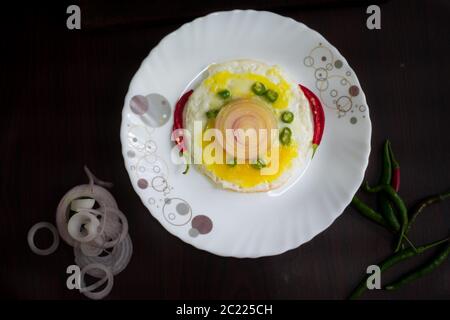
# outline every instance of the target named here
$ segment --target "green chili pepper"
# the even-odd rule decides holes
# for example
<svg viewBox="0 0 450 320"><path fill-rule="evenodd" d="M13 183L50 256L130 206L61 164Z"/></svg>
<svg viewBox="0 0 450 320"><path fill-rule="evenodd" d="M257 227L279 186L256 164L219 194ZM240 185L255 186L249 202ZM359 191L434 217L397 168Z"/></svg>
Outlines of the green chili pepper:
<svg viewBox="0 0 450 320"><path fill-rule="evenodd" d="M286 127L285 127L280 131L279 138L280 142L284 145L289 145L291 141L292 132L290 128Z"/></svg>
<svg viewBox="0 0 450 320"><path fill-rule="evenodd" d="M256 169L261 169L265 167L266 167L266 165L264 161L260 159L259 159L253 164L251 164L252 167Z"/></svg>
<svg viewBox="0 0 450 320"><path fill-rule="evenodd" d="M231 92L229 90L225 89L222 90L217 92L217 95L223 99L227 99L231 97Z"/></svg>
<svg viewBox="0 0 450 320"><path fill-rule="evenodd" d="M390 143L389 142L390 159L391 159L392 167L392 178L390 183L396 192L398 192L400 187L400 166L396 159L394 154Z"/></svg>
<svg viewBox="0 0 450 320"><path fill-rule="evenodd" d="M388 184L390 184L392 176L392 167L390 155L390 141L386 140L384 145L383 152L383 163L382 172L379 181L379 185Z"/></svg>
<svg viewBox="0 0 450 320"><path fill-rule="evenodd" d="M439 245L450 240L447 238L442 240L436 241L429 244L425 245L419 247L415 250L411 248L404 249L400 251L389 257L377 265L380 267L380 271L383 272L389 269L400 262L412 257L416 256L428 250L429 249ZM356 288L350 296L349 299L355 299L361 296L367 288L367 280L370 275L364 276L364 278Z"/></svg>
<svg viewBox="0 0 450 320"><path fill-rule="evenodd" d="M361 214L380 225L385 227L389 227L386 222L382 215L375 211L358 198L358 197L354 196L351 203Z"/></svg>
<svg viewBox="0 0 450 320"><path fill-rule="evenodd" d="M187 151L183 152L181 149L179 152L179 156L181 157L185 157L186 161L186 165L185 170L181 173L183 174L187 174L189 170L190 167L189 162L187 156Z"/></svg>
<svg viewBox="0 0 450 320"><path fill-rule="evenodd" d="M428 206L435 203L440 202L450 197L450 191L447 191L447 192L440 194L430 196L422 200L416 207L414 211L409 220L407 231L408 232L415 221L418 215Z"/></svg>
<svg viewBox="0 0 450 320"><path fill-rule="evenodd" d="M406 206L404 202L395 190L389 185L379 185L371 188L367 182L364 185L364 189L368 192L372 193L376 193L381 191L385 192L385 194L389 196L390 200L397 206L399 210L406 212L407 212Z"/></svg>
<svg viewBox="0 0 450 320"><path fill-rule="evenodd" d="M293 121L294 117L293 113L289 111L284 111L286 112L283 112L281 116L281 120L286 123L291 123Z"/></svg>
<svg viewBox="0 0 450 320"><path fill-rule="evenodd" d="M372 188L366 183L364 187L366 191L373 193L382 191L386 194L396 207L400 215L401 221L401 226L400 231L399 240L396 247L395 252L399 251L401 246L402 240L405 234L408 224L408 215L406 206L404 202L395 190L389 185L380 185Z"/></svg>
<svg viewBox="0 0 450 320"><path fill-rule="evenodd" d="M255 82L252 86L251 88L254 93L259 96L261 96L265 94L267 90L263 83L259 82Z"/></svg>
<svg viewBox="0 0 450 320"><path fill-rule="evenodd" d="M206 112L206 115L208 119L212 119L216 118L218 113L219 113L220 109L213 109L215 110L210 110Z"/></svg>
<svg viewBox="0 0 450 320"><path fill-rule="evenodd" d="M275 91L270 89L266 91L265 94L266 99L271 102L275 102L276 101L278 97L278 93Z"/></svg>
<svg viewBox="0 0 450 320"><path fill-rule="evenodd" d="M380 208L383 215L383 216L394 231L399 231L401 227L399 222L397 218L396 217L394 209L391 202L387 199L385 195L381 195L380 204Z"/></svg>
<svg viewBox="0 0 450 320"><path fill-rule="evenodd" d="M446 260L450 253L450 243L446 247L435 256L427 263L423 265L414 271L408 273L401 277L397 280L390 284L384 287L389 290L395 290L403 286L412 282L417 279L422 277L428 274L437 268Z"/></svg>
<svg viewBox="0 0 450 320"><path fill-rule="evenodd" d="M367 218L393 232L397 232L400 228L399 224L398 227L394 227L386 221L386 220L381 214L374 210L369 206L358 198L359 197L354 196L351 203L358 211L359 212ZM413 249L415 251L417 250L410 240L408 239L406 235L402 236L410 245Z"/></svg>
<svg viewBox="0 0 450 320"><path fill-rule="evenodd" d="M379 207L381 212L386 220L393 230L398 231L400 228L400 224L396 216L395 211L390 200L388 199L386 195L381 193L378 198ZM392 167L390 141L386 140L384 145L383 152L383 161L382 172L379 181L379 185L390 185L392 177Z"/></svg>

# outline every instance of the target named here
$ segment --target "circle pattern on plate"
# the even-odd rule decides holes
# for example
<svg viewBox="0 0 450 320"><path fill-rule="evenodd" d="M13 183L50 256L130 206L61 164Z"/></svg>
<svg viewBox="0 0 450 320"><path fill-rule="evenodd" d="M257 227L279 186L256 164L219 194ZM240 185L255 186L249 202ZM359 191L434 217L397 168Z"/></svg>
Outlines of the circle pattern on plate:
<svg viewBox="0 0 450 320"><path fill-rule="evenodd" d="M365 109L355 107L353 103L353 98L359 95L360 89L356 84L352 83L351 74L350 70L345 70L343 60L335 58L335 55L329 47L321 43L311 50L307 56L303 58L303 64L309 68L313 68L316 81L314 86L319 90L319 95L324 105L336 111L338 118L346 117L347 113L357 111L364 114ZM354 124L357 122L357 116L352 116L349 123Z"/></svg>
<svg viewBox="0 0 450 320"><path fill-rule="evenodd" d="M187 224L191 219L192 215L192 211L188 203L184 200L180 198L166 198L163 208L163 214L166 221L173 225L177 226L181 226Z"/></svg>
<svg viewBox="0 0 450 320"><path fill-rule="evenodd" d="M163 40L144 61L130 84L123 109L121 138L125 163L134 188L153 216L169 231L184 241L197 247L219 255L242 257L255 257L278 254L301 245L330 225L345 208L362 181L370 149L371 127L368 108L363 91L356 76L343 56L318 33L295 21L269 12L237 11L214 13L185 25ZM302 184L308 184L308 194L295 187L275 201L267 194L240 194L215 188L196 170L191 169L187 175L183 175L184 165L172 163L170 134L172 125L172 108L179 98L190 81L195 84L201 77L200 73L209 63L224 61L243 56L257 57L270 64L275 61L295 79L302 79L302 83L318 96L325 108L326 126L322 142L308 170L302 178ZM252 41L237 42L235 37L245 29L253 35ZM220 37L224 41L211 43L210 39Z"/></svg>
<svg viewBox="0 0 450 320"><path fill-rule="evenodd" d="M136 95L131 98L130 104L130 108L135 114L140 116L143 122L151 127L160 127L164 125L169 121L171 114L171 107L167 99L163 96L157 93L152 93L145 96L141 95Z"/></svg>

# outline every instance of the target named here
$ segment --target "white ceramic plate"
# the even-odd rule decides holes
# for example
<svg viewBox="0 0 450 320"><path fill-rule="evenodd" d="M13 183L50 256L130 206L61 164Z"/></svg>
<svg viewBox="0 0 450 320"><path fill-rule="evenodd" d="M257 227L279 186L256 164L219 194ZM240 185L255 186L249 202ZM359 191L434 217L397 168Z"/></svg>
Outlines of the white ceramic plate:
<svg viewBox="0 0 450 320"><path fill-rule="evenodd" d="M150 212L168 231L193 246L222 256L255 257L279 254L303 244L328 227L343 211L362 182L370 151L371 126L366 99L356 76L345 59L326 39L300 22L269 12L235 10L210 14L186 24L163 39L142 63L131 82L123 107L121 131L122 153L134 189ZM296 81L309 88L320 98L324 107L326 123L322 141L313 160L301 179L288 191L279 196L265 194L244 194L218 189L204 176L193 168L187 175L180 174L185 167L172 163L170 153L174 145L170 141L174 105L192 81L210 64L241 58L248 58L278 65ZM155 115L163 116L161 124L154 120Z"/></svg>

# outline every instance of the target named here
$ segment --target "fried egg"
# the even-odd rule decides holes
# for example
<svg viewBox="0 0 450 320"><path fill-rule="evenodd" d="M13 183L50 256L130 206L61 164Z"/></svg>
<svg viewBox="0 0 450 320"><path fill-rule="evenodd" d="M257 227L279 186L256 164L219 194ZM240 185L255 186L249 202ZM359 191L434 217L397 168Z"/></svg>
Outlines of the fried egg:
<svg viewBox="0 0 450 320"><path fill-rule="evenodd" d="M250 60L235 60L211 65L206 71L206 77L194 90L184 109L183 118L184 128L190 132L190 137L187 141L187 148L197 168L220 187L240 192L260 192L267 191L280 187L304 168L312 154L313 121L309 104L298 84L294 82L277 66L270 66L262 62ZM238 134L248 129L275 129L276 135L268 134L267 140L256 136L256 148ZM223 140L215 138L204 139L209 128L223 133ZM232 152L237 145L244 146L245 153L237 156ZM225 129L231 129L234 137L226 137ZM211 158L224 160L211 162ZM234 143L232 147L228 148L230 141Z"/></svg>

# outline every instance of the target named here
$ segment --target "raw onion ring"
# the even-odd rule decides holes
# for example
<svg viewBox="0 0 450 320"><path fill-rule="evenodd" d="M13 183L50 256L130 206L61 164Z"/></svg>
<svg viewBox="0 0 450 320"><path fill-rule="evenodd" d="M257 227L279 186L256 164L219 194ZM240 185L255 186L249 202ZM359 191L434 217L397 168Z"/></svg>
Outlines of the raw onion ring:
<svg viewBox="0 0 450 320"><path fill-rule="evenodd" d="M67 228L67 224L69 217L69 208L72 201L81 197L90 197L94 199L98 202L100 206L99 210L105 210L105 208L117 208L117 204L115 200L111 194L105 188L95 185L86 184L77 186L68 191L61 200L57 208L56 215L56 224L60 235L63 240L69 245L74 246L75 242L69 234Z"/></svg>
<svg viewBox="0 0 450 320"><path fill-rule="evenodd" d="M27 236L28 242L30 248L35 254L42 255L47 255L51 254L56 251L59 245L59 237L58 232L55 226L52 224L48 222L39 222L32 226L29 231ZM53 242L51 246L46 249L43 249L37 248L34 242L34 237L37 231L38 230L44 228L48 229L52 234L53 236Z"/></svg>
<svg viewBox="0 0 450 320"><path fill-rule="evenodd" d="M82 268L80 278L81 276L81 286L80 291L87 297L91 299L98 300L103 298L109 294L112 289L114 280L113 274L109 268L99 263L92 263ZM98 292L93 292L86 289L90 289L94 290L100 286L104 283L103 279L99 280L98 282L90 286L83 288L84 282L84 276L87 272L89 275L91 270L103 270L103 272L106 276L107 284L105 288ZM97 283L101 282L101 284Z"/></svg>
<svg viewBox="0 0 450 320"><path fill-rule="evenodd" d="M119 209L115 208L108 208L107 212L107 216L104 228L104 232L100 235L104 241L101 246L103 248L109 248L113 247L118 244L124 240L128 233L128 222L126 217ZM114 214L117 220L116 221L113 217L109 215L110 213Z"/></svg>
<svg viewBox="0 0 450 320"><path fill-rule="evenodd" d="M117 243L120 238L121 233L121 226L120 219L115 215L108 215L108 216L98 237L97 237L90 242L84 243L80 243L79 246L83 254L91 257L100 255L105 249L112 247L115 243L110 241L109 245L107 239L116 239ZM111 210L109 207L107 211ZM122 229L124 231L126 229Z"/></svg>
<svg viewBox="0 0 450 320"><path fill-rule="evenodd" d="M82 209L71 217L68 222L68 231L73 239L79 242L89 242L95 239L99 234L100 221L97 217L88 210ZM83 234L82 229L83 227L87 232L87 234Z"/></svg>
<svg viewBox="0 0 450 320"><path fill-rule="evenodd" d="M112 252L105 256L88 256L84 255L80 247L76 246L74 247L75 263L82 268L90 264L95 263L99 263L108 267L109 267L114 276L122 271L128 264L132 256L133 248L131 239L128 234L123 241L122 241L113 248ZM100 278L103 276L98 272L98 270L89 270L88 274L95 277Z"/></svg>
<svg viewBox="0 0 450 320"><path fill-rule="evenodd" d="M80 293L83 293L87 291L93 291L97 289L105 283L108 279L107 275L105 274L103 278L101 278L96 282L86 287L82 287L82 284L80 284L80 290L79 288ZM80 277L81 279L81 276Z"/></svg>
<svg viewBox="0 0 450 320"><path fill-rule="evenodd" d="M65 242L74 247L75 262L81 269L80 292L92 299L101 299L110 293L113 286L113 275L120 273L128 264L131 258L133 250L131 239L128 234L128 222L126 216L120 211L114 198L104 187L112 187L111 183L102 181L95 177L85 165L85 171L89 179L89 184L81 185L74 187L65 194L58 205L56 213L56 227L47 222L39 222L31 228L28 234L28 242L32 251L41 255L47 255L55 251L59 245L59 237L63 238ZM42 228L48 228L52 233L54 241L48 249L38 249L34 242L35 232ZM86 273L101 280L84 288L84 277ZM84 236L80 231L84 226L88 231L88 236ZM106 287L98 292L92 292L107 282ZM96 201L99 205L99 209L92 209ZM71 210L77 212L69 218ZM102 252L108 252L107 256L100 256ZM104 250L112 247L111 252ZM79 199L86 197L90 199Z"/></svg>
<svg viewBox="0 0 450 320"><path fill-rule="evenodd" d="M87 199L76 199L71 202L70 206L70 210L74 211L78 211L82 209L91 209L94 207L95 203L95 199L89 198Z"/></svg>
<svg viewBox="0 0 450 320"><path fill-rule="evenodd" d="M80 249L83 254L83 255L91 257L99 256L103 251L103 248L102 248L95 243L95 238L93 242L85 243L80 243Z"/></svg>
<svg viewBox="0 0 450 320"><path fill-rule="evenodd" d="M121 220L118 215L112 214L108 214L108 218L106 221L104 231L103 233L104 237L103 242L105 242L106 238L115 239L119 237L122 230L121 224Z"/></svg>
<svg viewBox="0 0 450 320"><path fill-rule="evenodd" d="M110 188L114 185L110 182L106 182L99 179L89 170L89 169L85 164L84 168L85 172L89 179L89 185L92 186L95 184L96 184L103 187Z"/></svg>
<svg viewBox="0 0 450 320"><path fill-rule="evenodd" d="M102 231L100 232L98 237L93 240L90 244L93 247L104 249L112 248L119 243L124 240L124 239L128 233L128 222L126 217L119 209L111 208L107 208L105 215L105 219L101 222L105 222L102 226ZM113 212L113 215L109 214Z"/></svg>

